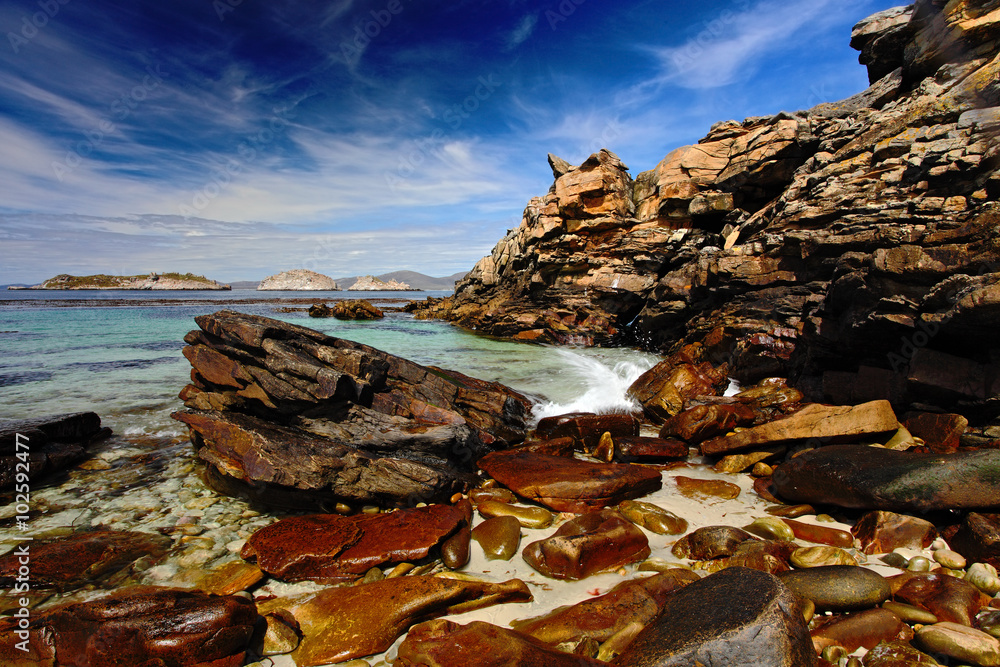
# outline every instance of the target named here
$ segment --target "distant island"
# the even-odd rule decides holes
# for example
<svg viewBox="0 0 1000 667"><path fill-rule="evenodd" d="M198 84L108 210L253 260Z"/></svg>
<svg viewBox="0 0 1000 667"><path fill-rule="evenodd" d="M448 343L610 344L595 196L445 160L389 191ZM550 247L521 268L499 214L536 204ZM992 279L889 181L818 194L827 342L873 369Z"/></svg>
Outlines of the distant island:
<svg viewBox="0 0 1000 667"><path fill-rule="evenodd" d="M60 274L37 285L24 287L18 286L9 286L7 290L217 290L231 290L230 285L224 285L200 275L172 273L151 273L147 275L133 276L114 276L102 274L86 276L75 276L67 274Z"/></svg>
<svg viewBox="0 0 1000 667"><path fill-rule="evenodd" d="M387 281L370 275L361 277L350 287L347 287L348 291L419 291L406 283L391 279Z"/></svg>
<svg viewBox="0 0 1000 667"><path fill-rule="evenodd" d="M257 285L256 290L261 291L340 291L338 284L330 277L308 270L296 269L283 272L266 278Z"/></svg>

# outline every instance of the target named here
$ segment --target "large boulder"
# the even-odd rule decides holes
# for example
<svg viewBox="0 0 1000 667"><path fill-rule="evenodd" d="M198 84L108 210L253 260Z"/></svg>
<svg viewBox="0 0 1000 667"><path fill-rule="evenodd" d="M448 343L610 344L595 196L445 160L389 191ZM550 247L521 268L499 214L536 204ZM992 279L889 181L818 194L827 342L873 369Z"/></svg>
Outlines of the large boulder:
<svg viewBox="0 0 1000 667"><path fill-rule="evenodd" d="M530 400L507 387L438 368L425 367L359 343L338 339L301 326L259 316L222 311L195 318L201 329L187 334L184 353L192 365L192 382L180 394L188 409L173 416L189 426L200 457L209 464L209 476L216 488L268 503L318 508L339 501L401 506L445 497L468 486L475 461L484 454L521 441L525 437Z"/></svg>

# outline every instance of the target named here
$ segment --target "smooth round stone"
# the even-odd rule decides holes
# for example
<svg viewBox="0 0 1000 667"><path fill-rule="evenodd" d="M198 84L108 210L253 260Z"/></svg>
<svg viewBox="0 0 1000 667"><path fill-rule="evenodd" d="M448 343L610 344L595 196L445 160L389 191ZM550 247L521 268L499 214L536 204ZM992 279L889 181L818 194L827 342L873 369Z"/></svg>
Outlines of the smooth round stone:
<svg viewBox="0 0 1000 667"><path fill-rule="evenodd" d="M931 624L937 623L938 619L933 613L919 607L900 602L892 601L887 601L882 604L882 608L892 612L902 620L908 623Z"/></svg>
<svg viewBox="0 0 1000 667"><path fill-rule="evenodd" d="M880 560L888 566L901 569L905 569L909 561L906 557L901 554L895 552L891 552L881 557Z"/></svg>
<svg viewBox="0 0 1000 667"><path fill-rule="evenodd" d="M995 568L992 565L984 563L974 563L968 570L964 578L968 582L987 595L994 596L1000 589L1000 579Z"/></svg>
<svg viewBox="0 0 1000 667"><path fill-rule="evenodd" d="M867 609L880 604L889 598L891 594L890 585L886 579L872 570L856 566L832 565L784 572L777 575L782 582L798 595L813 601L818 611L849 611Z"/></svg>
<svg viewBox="0 0 1000 667"><path fill-rule="evenodd" d="M478 502L477 509L481 516L488 518L503 516L511 516L518 520L521 526L528 528L545 528L551 525L554 519L553 514L544 508L519 506L497 501L486 500Z"/></svg>
<svg viewBox="0 0 1000 667"><path fill-rule="evenodd" d="M815 510L811 505L805 504L786 506L787 505L770 506L764 510L767 514L784 518L794 519L806 515L815 514Z"/></svg>
<svg viewBox="0 0 1000 667"><path fill-rule="evenodd" d="M702 499L706 497L715 497L730 500L739 496L741 490L738 485L720 480L707 480L678 476L674 478L678 489L682 496L694 499Z"/></svg>
<svg viewBox="0 0 1000 667"><path fill-rule="evenodd" d="M967 564L965 557L954 551L947 549L941 549L933 552L934 560L943 567L949 569L964 569Z"/></svg>
<svg viewBox="0 0 1000 667"><path fill-rule="evenodd" d="M618 505L619 512L633 523L654 533L676 535L684 533L688 527L688 522L684 519L671 512L651 503L631 500L626 500Z"/></svg>
<svg viewBox="0 0 1000 667"><path fill-rule="evenodd" d="M751 475L755 477L769 477L773 475L773 467L763 462L758 462L754 464Z"/></svg>
<svg viewBox="0 0 1000 667"><path fill-rule="evenodd" d="M750 525L743 527L746 531L768 540L776 540L791 541L796 539L792 528L778 517L769 516L755 519Z"/></svg>
<svg viewBox="0 0 1000 667"><path fill-rule="evenodd" d="M492 501L508 503L512 503L516 502L516 498L514 494L507 489L500 487L486 488L474 489L470 491L469 496L470 500L474 503L478 503L484 501Z"/></svg>
<svg viewBox="0 0 1000 667"><path fill-rule="evenodd" d="M790 558L790 563L799 568L810 568L839 565L848 566L857 566L857 562L850 553L840 548L827 546L818 546L814 547L805 547L794 550Z"/></svg>
<svg viewBox="0 0 1000 667"><path fill-rule="evenodd" d="M929 559L921 556L915 556L909 560L906 567L907 571L920 572L929 572L931 568L931 563Z"/></svg>
<svg viewBox="0 0 1000 667"><path fill-rule="evenodd" d="M929 652L942 654L951 658L983 667L1000 667L1000 640L980 630L950 622L944 622L924 627L917 631L917 640Z"/></svg>
<svg viewBox="0 0 1000 667"><path fill-rule="evenodd" d="M521 532L521 525L515 517L509 516L498 516L489 519L478 525L472 531L472 538L478 542L489 560L510 560L517 551L520 542Z"/></svg>

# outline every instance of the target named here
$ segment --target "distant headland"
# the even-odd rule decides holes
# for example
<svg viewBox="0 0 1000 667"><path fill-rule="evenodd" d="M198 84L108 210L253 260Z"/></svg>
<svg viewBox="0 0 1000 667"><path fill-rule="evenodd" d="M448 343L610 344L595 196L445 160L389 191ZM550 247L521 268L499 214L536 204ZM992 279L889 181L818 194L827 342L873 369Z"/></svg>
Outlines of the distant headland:
<svg viewBox="0 0 1000 667"><path fill-rule="evenodd" d="M7 290L217 290L231 290L230 285L222 284L201 275L172 273L151 273L146 275L132 276L116 276L101 274L85 276L75 276L62 273L35 286L9 286Z"/></svg>
<svg viewBox="0 0 1000 667"><path fill-rule="evenodd" d="M260 291L337 291L341 289L333 278L309 270L297 269L279 273L266 278L257 285L256 289Z"/></svg>

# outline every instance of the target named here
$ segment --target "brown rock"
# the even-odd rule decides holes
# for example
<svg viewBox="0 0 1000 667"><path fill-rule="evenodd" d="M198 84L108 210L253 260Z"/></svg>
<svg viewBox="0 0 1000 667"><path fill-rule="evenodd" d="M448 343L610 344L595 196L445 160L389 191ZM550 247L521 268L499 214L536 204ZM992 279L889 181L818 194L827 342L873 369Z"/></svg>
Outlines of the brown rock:
<svg viewBox="0 0 1000 667"><path fill-rule="evenodd" d="M1000 515L983 513L970 512L964 518L959 528L949 541L950 546L971 562L982 562L990 564L995 567L1000 566Z"/></svg>
<svg viewBox="0 0 1000 667"><path fill-rule="evenodd" d="M489 560L509 560L516 554L520 543L521 533L521 525L516 518L509 516L498 516L489 519L476 526L472 531L472 538L478 542Z"/></svg>
<svg viewBox="0 0 1000 667"><path fill-rule="evenodd" d="M913 605L930 612L936 616L939 621L959 623L968 626L972 626L977 613L989 601L989 597L980 592L976 587L960 579L943 574L906 572L889 579L893 594L893 600Z"/></svg>
<svg viewBox="0 0 1000 667"><path fill-rule="evenodd" d="M814 439L820 444L849 440L857 440L861 437L897 431L899 425L889 401L879 400L856 406L826 406L815 404L806 406L791 416L730 435L703 442L700 446L702 454L715 455L748 449L755 446L785 443Z"/></svg>
<svg viewBox="0 0 1000 667"><path fill-rule="evenodd" d="M631 624L646 625L661 609L669 594L701 578L691 571L677 568L646 578L626 581L619 584L606 593L534 618L516 621L510 625L520 632L529 635L547 644L555 645L565 642L575 642L589 636L600 642L604 642Z"/></svg>
<svg viewBox="0 0 1000 667"><path fill-rule="evenodd" d="M679 558L686 558L694 560L706 560L722 557L731 556L742 542L757 540L754 536L739 528L728 526L706 526L698 529L678 540L672 549L673 555Z"/></svg>
<svg viewBox="0 0 1000 667"><path fill-rule="evenodd" d="M479 460L478 466L490 476L519 495L538 502L557 511L582 512L615 504L624 500L642 496L661 488L661 476L660 471L629 465L592 463L570 459L515 451L492 453Z"/></svg>
<svg viewBox="0 0 1000 667"><path fill-rule="evenodd" d="M849 532L819 525L797 521L784 517L783 522L791 528L796 539L838 547L849 548L854 547L854 536Z"/></svg>
<svg viewBox="0 0 1000 667"><path fill-rule="evenodd" d="M563 524L548 538L531 543L522 551L522 557L531 567L545 575L553 578L579 580L600 572L614 569L623 565L643 560L651 554L647 539L640 529L613 510L605 510L581 515Z"/></svg>
<svg viewBox="0 0 1000 667"><path fill-rule="evenodd" d="M956 451L960 445L960 438L965 432L969 423L967 418L958 414L917 413L908 415L903 419L903 426L914 436L922 439L931 450L938 453L950 453Z"/></svg>
<svg viewBox="0 0 1000 667"><path fill-rule="evenodd" d="M673 438L632 437L622 437L614 440L614 460L622 462L652 462L673 459L686 459L689 454L689 447L687 443Z"/></svg>
<svg viewBox="0 0 1000 667"><path fill-rule="evenodd" d="M517 579L497 584L485 582L464 581L425 576L404 576L351 587L332 588L293 599L275 598L262 603L258 609L265 614L281 609L289 610L301 627L304 639L291 655L297 666L308 667L350 660L385 651L414 624L432 617L465 612L507 602L528 602L532 597L524 583Z"/></svg>
<svg viewBox="0 0 1000 667"><path fill-rule="evenodd" d="M630 521L654 533L675 535L684 533L688 527L688 522L684 519L671 512L651 503L631 500L626 500L617 506L618 511Z"/></svg>
<svg viewBox="0 0 1000 667"><path fill-rule="evenodd" d="M89 602L67 604L32 614L26 653L15 647L22 640L15 633L18 619L0 620L0 661L11 667L24 667L55 664L88 667L111 665L181 665L223 667L237 667L243 664L258 616L253 601L238 596L218 597L198 593L147 587L135 587L118 591L110 596Z"/></svg>
<svg viewBox="0 0 1000 667"><path fill-rule="evenodd" d="M639 422L634 416L626 414L610 414L600 415L584 413L573 413L565 415L544 418L540 420L535 430L537 435L546 439L569 437L573 439L577 447L585 451L591 451L596 448L603 434L608 433L616 440L623 437L639 436Z"/></svg>
<svg viewBox="0 0 1000 667"><path fill-rule="evenodd" d="M738 426L744 426L753 422L755 418L754 411L742 403L720 404L700 405L689 408L666 420L659 433L661 438L678 437L693 445L713 437L726 434Z"/></svg>
<svg viewBox="0 0 1000 667"><path fill-rule="evenodd" d="M17 483L24 484L23 474L26 472L30 481L43 478L57 471L70 467L86 457L86 449L92 443L109 436L112 429L101 426L101 418L94 412L81 412L17 420L0 420L0 489L12 487Z"/></svg>
<svg viewBox="0 0 1000 667"><path fill-rule="evenodd" d="M700 498L713 497L725 499L734 499L739 496L741 490L738 485L720 480L715 479L705 480L676 475L675 480L679 492L686 497L693 498Z"/></svg>
<svg viewBox="0 0 1000 667"><path fill-rule="evenodd" d="M66 537L27 543L30 553L30 573L27 580L18 578L23 557L17 548L0 557L0 586L12 587L15 580L27 583L33 588L54 588L60 590L72 589L88 583L95 582L126 567L137 559L147 556L154 561L164 555L171 547L171 539L157 534L121 531L93 531L79 533Z"/></svg>
<svg viewBox="0 0 1000 667"><path fill-rule="evenodd" d="M735 667L796 667L815 664L816 659L802 613L801 603L774 575L735 566L691 584L670 596L659 615L646 627L616 660L614 664L623 667L676 667L699 664Z"/></svg>
<svg viewBox="0 0 1000 667"><path fill-rule="evenodd" d="M677 357L673 357L661 362L638 378L629 389L629 393L642 405L648 417L655 422L662 422L682 412L690 400L699 396L710 396L721 392L727 383L725 375L717 371L707 362L696 365L691 363L679 362Z"/></svg>
<svg viewBox="0 0 1000 667"><path fill-rule="evenodd" d="M345 300L343 301L337 301L333 306L331 314L335 318L343 320L367 320L382 319L384 315L383 311L366 300Z"/></svg>
<svg viewBox="0 0 1000 667"><path fill-rule="evenodd" d="M428 555L432 549L458 530L466 520L463 510L458 506L433 505L424 507L385 513L347 516L333 515L311 515L284 519L259 530L248 539L241 554L246 559L254 559L262 571L287 581L311 580L321 583L332 583L355 579L373 567L383 564L419 559Z"/></svg>
<svg viewBox="0 0 1000 667"><path fill-rule="evenodd" d="M564 653L533 638L518 632L476 620L464 626L442 619L437 619L414 626L400 646L393 667L451 667L457 665L487 665L516 667L597 667L606 663L580 656Z"/></svg>
<svg viewBox="0 0 1000 667"><path fill-rule="evenodd" d="M824 616L811 631L814 646L818 654L827 646L842 645L850 654L860 648L872 649L881 642L906 642L914 638L913 630L890 611L884 609L876 608L845 615Z"/></svg>
<svg viewBox="0 0 1000 667"><path fill-rule="evenodd" d="M884 511L868 512L859 519L851 531L861 542L865 554L887 553L899 548L910 548L919 550L929 547L937 536L937 530L933 524L923 519Z"/></svg>
<svg viewBox="0 0 1000 667"><path fill-rule="evenodd" d="M482 500L477 503L477 509L483 517L490 518L504 516L513 517L524 527L537 529L549 527L554 520L553 514L544 508L510 504L505 502Z"/></svg>
<svg viewBox="0 0 1000 667"><path fill-rule="evenodd" d="M925 664L930 665L938 664L932 657L914 648L909 643L899 642L888 642L884 641L877 645L865 655L865 667L918 667Z"/></svg>

